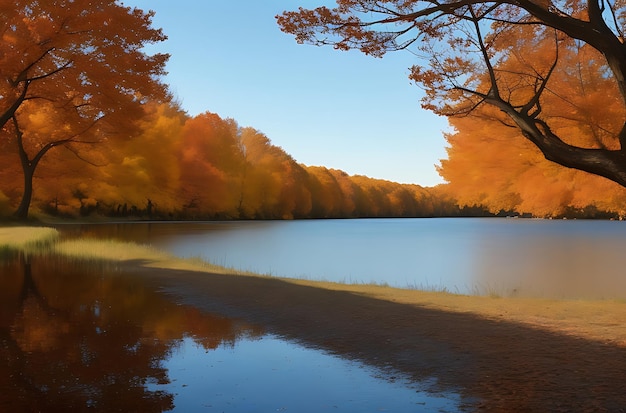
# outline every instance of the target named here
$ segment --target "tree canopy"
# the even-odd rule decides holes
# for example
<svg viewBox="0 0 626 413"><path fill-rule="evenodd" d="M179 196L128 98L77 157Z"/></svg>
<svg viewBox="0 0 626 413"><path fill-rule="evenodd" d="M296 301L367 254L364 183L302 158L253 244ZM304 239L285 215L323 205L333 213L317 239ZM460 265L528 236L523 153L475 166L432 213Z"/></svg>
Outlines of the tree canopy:
<svg viewBox="0 0 626 413"><path fill-rule="evenodd" d="M25 217L30 203L32 175L42 156L54 147L63 145L75 153L79 150L76 145L129 136L138 131L136 127L148 99L157 100L168 98L167 88L160 82L168 56L163 54L147 55L143 50L144 45L165 40L164 34L151 26L153 13L127 7L114 0L69 0L51 1L17 0L8 7L0 7L0 19L3 23L0 33L0 124L3 140L14 140L21 160L25 178L24 197L18 211L19 217Z"/></svg>
<svg viewBox="0 0 626 413"><path fill-rule="evenodd" d="M626 188L595 175L561 167L544 159L538 149L529 141L523 138L518 130L507 125L506 116L493 106L483 106L475 109L473 116L456 117L449 120L456 132L448 134L448 159L442 160L439 172L449 183L449 190L462 205L482 205L494 212L504 210L543 216L578 215L588 216L601 215L601 211L613 211L621 216L625 215ZM597 52L589 47L562 50L561 60L568 63L557 67L552 76L550 95L545 96L544 105L550 108L552 129L558 136L568 136L568 141L579 146L617 148L613 131L619 130L624 108L620 103L618 91L611 78L604 76L606 68L599 63ZM505 64L509 72L514 73L525 69L524 60L530 58L538 60L553 53L552 45L545 42L536 46L532 55L510 54Z"/></svg>
<svg viewBox="0 0 626 413"><path fill-rule="evenodd" d="M295 36L297 41L321 45L331 45L341 50L358 49L367 54L379 57L387 52L407 49L413 51L420 60L412 69L411 78L425 89L424 107L443 115L457 117L487 113L505 126L514 128L541 151L544 157L561 165L599 175L626 186L626 48L624 41L624 28L626 4L623 0L502 1L450 0L338 0L335 8L322 7L285 12L277 17L281 29ZM555 81L557 72L570 79L579 76L578 66L572 64L571 54L587 56L587 66L592 66L599 80L612 90L601 103L617 117L602 131L603 139L590 142L580 142L575 129L561 127L564 111L576 112L583 99L572 99L562 95ZM478 111L485 105L492 106L496 111ZM585 97L583 89L577 89L578 97ZM570 118L581 113L569 113Z"/></svg>

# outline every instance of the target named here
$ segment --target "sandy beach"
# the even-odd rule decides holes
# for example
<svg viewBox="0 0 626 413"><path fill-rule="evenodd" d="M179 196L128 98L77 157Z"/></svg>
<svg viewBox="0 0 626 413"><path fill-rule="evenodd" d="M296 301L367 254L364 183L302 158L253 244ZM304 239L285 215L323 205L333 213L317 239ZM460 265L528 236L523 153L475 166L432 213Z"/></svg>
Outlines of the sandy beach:
<svg viewBox="0 0 626 413"><path fill-rule="evenodd" d="M351 285L261 277L218 274L189 269L157 267L136 262L125 266L123 271L140 276L176 301L210 312L216 312L260 325L270 333L391 371L400 372L416 380L434 382L429 390L437 392L455 391L463 396L463 411L497 412L626 412L626 302L608 300L588 301L462 296L445 293L398 289L367 285Z"/></svg>

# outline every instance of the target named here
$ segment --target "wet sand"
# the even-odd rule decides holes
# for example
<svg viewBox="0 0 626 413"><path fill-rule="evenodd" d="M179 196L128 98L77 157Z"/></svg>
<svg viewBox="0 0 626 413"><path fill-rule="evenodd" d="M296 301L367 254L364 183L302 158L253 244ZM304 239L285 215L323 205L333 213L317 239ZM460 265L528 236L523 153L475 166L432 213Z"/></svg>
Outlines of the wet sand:
<svg viewBox="0 0 626 413"><path fill-rule="evenodd" d="M570 301L518 298L476 297L363 285L347 285L262 277L215 274L186 269L153 268L137 262L124 267L129 273L144 276L146 280L178 301L207 311L220 313L263 326L268 332L346 357L380 367L399 371L418 381L436 379L431 391L438 392L455 391L463 396L462 411L493 412L626 412L626 303L617 301Z"/></svg>

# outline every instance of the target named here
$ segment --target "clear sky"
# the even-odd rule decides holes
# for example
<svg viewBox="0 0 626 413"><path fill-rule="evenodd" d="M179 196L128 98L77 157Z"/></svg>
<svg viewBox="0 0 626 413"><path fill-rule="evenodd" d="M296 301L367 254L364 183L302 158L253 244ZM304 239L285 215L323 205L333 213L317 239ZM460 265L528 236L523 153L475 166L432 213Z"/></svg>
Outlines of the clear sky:
<svg viewBox="0 0 626 413"><path fill-rule="evenodd" d="M408 80L409 68L416 60L409 52L394 52L381 59L366 56L357 51L341 52L331 48L297 44L292 36L282 33L277 26L274 16L285 10L335 4L333 0L210 0L124 0L125 5L155 11L154 25L163 29L169 39L156 49L171 54L166 81L185 110L192 116L208 111L237 121L240 126L250 126L262 132L276 145L281 147L299 163L324 166L380 179L431 186L443 182L433 166L446 157L443 131L449 128L446 120L422 109L419 101L424 92Z"/></svg>

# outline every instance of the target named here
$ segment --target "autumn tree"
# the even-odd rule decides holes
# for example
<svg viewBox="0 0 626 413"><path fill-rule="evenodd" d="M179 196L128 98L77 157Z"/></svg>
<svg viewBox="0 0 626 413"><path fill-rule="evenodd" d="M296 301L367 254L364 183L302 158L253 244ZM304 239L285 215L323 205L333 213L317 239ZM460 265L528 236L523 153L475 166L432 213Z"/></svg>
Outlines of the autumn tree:
<svg viewBox="0 0 626 413"><path fill-rule="evenodd" d="M626 99L626 45L624 41L624 25L626 2L599 0L536 1L418 0L337 0L337 7L285 12L276 18L282 30L295 36L298 42L333 46L339 50L358 49L367 54L382 57L386 52L409 49L422 61L413 67L410 77L425 89L424 107L442 115L457 117L475 114L478 108L488 105L506 116L499 120L509 127L515 128L549 160L564 166L599 175L626 187L626 115L623 109ZM622 107L614 126L607 130L607 139L584 144L575 141L576 129L560 128L558 109L572 104L561 97L554 76L559 71L569 77L578 76L578 72L564 56L580 53L584 50L594 51L593 61L603 68L602 77L608 81L616 100L607 99L602 105ZM509 68L513 56L519 63L514 71ZM532 52L539 47L542 55Z"/></svg>
<svg viewBox="0 0 626 413"><path fill-rule="evenodd" d="M90 189L90 194L106 205L117 214L117 208L124 204L133 205L142 210L147 216L158 215L162 212L171 212L181 208L182 203L179 194L181 170L184 166L180 161L180 154L182 150L182 134L185 123L189 118L177 105L170 103L159 104L151 102L145 105L146 115L140 122L141 133L122 143L109 147L106 166L98 169L103 175Z"/></svg>
<svg viewBox="0 0 626 413"><path fill-rule="evenodd" d="M312 205L310 217L319 218L335 218L384 217L419 217L432 216L436 213L434 205L441 209L443 205L439 202L440 196L430 192L430 189L423 188L417 185L407 185L360 175L351 176L340 170L314 166L304 167L309 177L306 183L311 193ZM455 215L459 209L449 208L448 215ZM446 206L454 205L450 200Z"/></svg>
<svg viewBox="0 0 626 413"><path fill-rule="evenodd" d="M240 148L245 160L241 177L241 190L238 208L240 218L279 218L288 219L307 216L311 209L311 194L305 183L307 179L307 173L296 161L281 148L272 144L268 137L253 128L248 127L242 129L239 137L240 143Z"/></svg>
<svg viewBox="0 0 626 413"><path fill-rule="evenodd" d="M115 138L132 136L137 130L136 120L142 117L143 105L148 99L160 100L168 98L166 88L159 80L164 71L167 55L159 54L148 56L142 49L147 44L163 41L165 37L161 30L152 28L153 13L127 7L114 0L72 0L52 1L16 0L10 7L0 7L0 18L3 23L0 33L0 125L3 140L12 140L20 158L24 176L23 197L16 214L20 218L27 217L32 195L32 179L36 168L44 155L53 148L61 146L78 155L79 145L107 142Z"/></svg>
<svg viewBox="0 0 626 413"><path fill-rule="evenodd" d="M439 172L450 184L452 191L462 205L484 205L494 212L505 210L544 216L557 216L574 209L579 211L591 206L600 210L622 213L626 189L613 182L579 170L562 168L546 160L532 143L521 136L519 130L507 124L505 115L495 107L484 105L475 109L472 116L458 117L449 120L456 131L445 136L449 142L448 159L443 160ZM579 44L561 50L560 63L553 71L550 92L543 97L543 105L549 108L551 127L558 136L568 136L568 142L579 146L617 149L615 134L620 128L624 109L613 80L605 75L607 69L597 51L587 45ZM525 70L527 60L550 60L554 49L551 41L523 38L524 32L514 38L499 38L500 48L507 47L508 57L500 65L507 70L504 76ZM524 54L521 46L532 41L536 48ZM533 94L531 86L527 84L527 94Z"/></svg>
<svg viewBox="0 0 626 413"><path fill-rule="evenodd" d="M331 171L324 167L318 166L311 166L306 169L309 177L307 185L310 188L312 200L312 208L311 212L312 216L322 218L334 218L342 216L342 204L344 204L345 196L339 183Z"/></svg>
<svg viewBox="0 0 626 413"><path fill-rule="evenodd" d="M181 132L181 149L179 161L181 165L180 184L180 194L185 208L194 216L207 217L210 213L213 217L236 218L240 194L240 176L242 172L243 155L239 143L238 136L240 132L239 127L233 119L223 119L217 114L205 112L187 120Z"/></svg>

